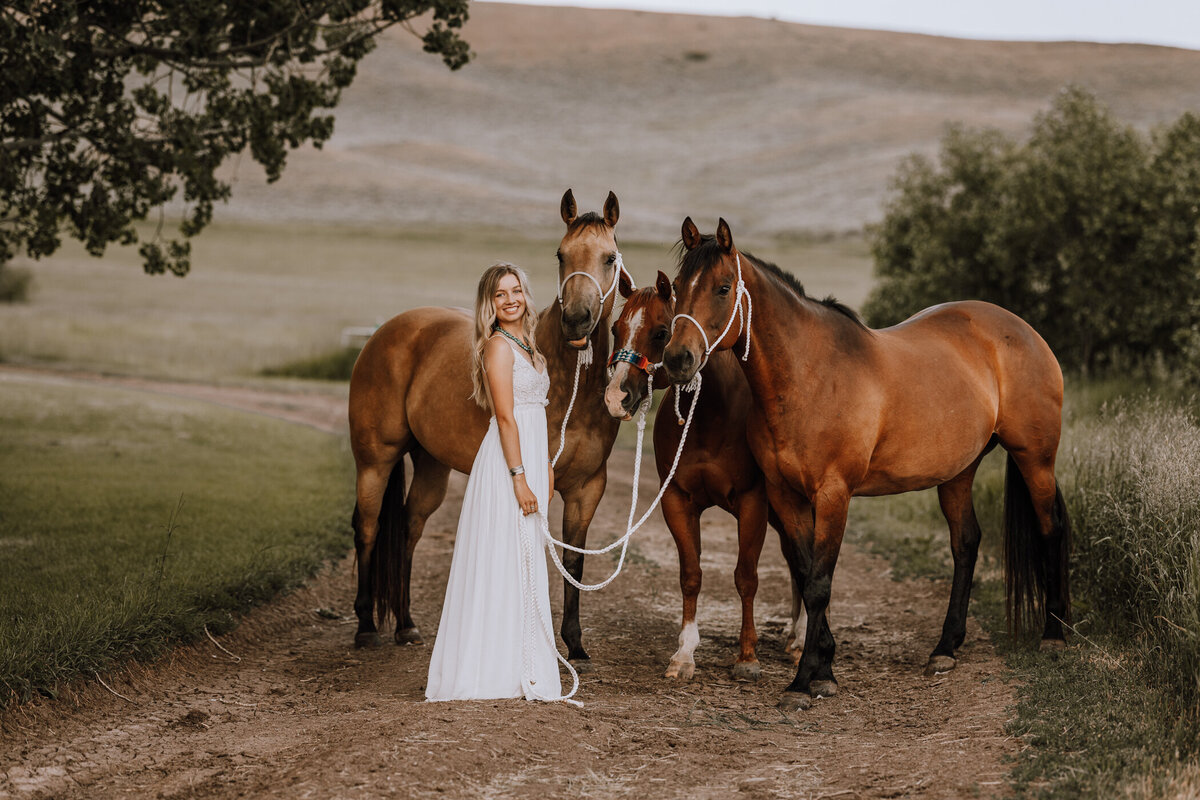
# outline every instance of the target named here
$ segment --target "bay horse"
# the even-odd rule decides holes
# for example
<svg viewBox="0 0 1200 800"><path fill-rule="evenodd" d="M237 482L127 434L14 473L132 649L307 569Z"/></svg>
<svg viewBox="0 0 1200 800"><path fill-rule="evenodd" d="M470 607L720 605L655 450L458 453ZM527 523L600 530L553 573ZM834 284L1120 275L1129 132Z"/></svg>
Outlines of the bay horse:
<svg viewBox="0 0 1200 800"><path fill-rule="evenodd" d="M349 393L350 442L356 465L356 502L353 517L357 563L356 647L378 645L375 612L381 625L389 613L396 617L395 642L420 643L423 639L411 616L409 587L413 552L428 518L444 501L450 469L468 474L490 418L471 398L472 314L464 309L426 307L403 312L382 325L365 344L353 368ZM594 364L580 370L578 393L554 475L554 487L564 500L563 539L581 548L607 481L606 463L619 427L601 404L609 346L607 320L615 304L617 275L623 270L614 231L620 214L617 196L609 192L601 215L589 211L579 216L571 189L563 194L559 212L567 228L557 250L560 299L541 311L535 337L547 363L551 384L547 414L550 447L558 448L561 426L571 398L578 352L592 344ZM581 638L578 590L564 581L562 634L570 659L583 665L588 657ZM583 556L567 549L561 558L575 579L582 579ZM412 460L413 476L405 496L404 455Z"/></svg>
<svg viewBox="0 0 1200 800"><path fill-rule="evenodd" d="M999 306L977 301L952 302L928 308L894 327L872 331L836 300L812 300L794 277L737 249L724 218L713 236L702 236L690 218L683 221L673 334L664 351L664 371L673 383L689 382L711 352L734 348L754 398L746 429L751 450L765 475L769 501L806 561L801 591L807 615L805 644L795 677L780 702L788 710L807 705L805 694L830 697L838 690L832 667L835 645L826 617L832 579L843 536L850 497L887 495L936 487L950 533L954 572L947 617L926 669L941 671L955 667L955 651L962 643L980 532L970 492L980 460L998 443L1007 451L1004 511L1006 609L1010 626L1018 635L1041 626L1043 648L1062 647L1070 610L1068 563L1071 527L1054 472L1061 427L1063 376L1051 349L1029 324Z"/></svg>
<svg viewBox="0 0 1200 800"><path fill-rule="evenodd" d="M757 634L754 621L754 602L758 584L757 569L768 523L779 533L781 549L794 577L799 573L799 558L768 504L764 480L745 439L745 424L751 401L749 387L731 352L715 353L704 369L703 385L690 432L671 483L662 495L662 513L678 550L682 611L678 649L670 660L665 677L691 679L695 671L694 652L701 638L696 620L697 602L702 580L700 516L707 509L717 505L738 520L738 557L733 579L743 607L738 652L732 671L734 679L757 680L761 671L757 656ZM683 433L675 417L674 388L653 366L662 360L675 307L669 278L659 270L655 286L634 291L625 281L619 287L626 301L613 326L612 372L604 398L613 417L629 420L653 389L666 389L654 421L654 454L660 480L667 479ZM792 622L784 649L797 661L801 605L797 580L793 577ZM681 399L681 413L686 415L694 396L685 394Z"/></svg>

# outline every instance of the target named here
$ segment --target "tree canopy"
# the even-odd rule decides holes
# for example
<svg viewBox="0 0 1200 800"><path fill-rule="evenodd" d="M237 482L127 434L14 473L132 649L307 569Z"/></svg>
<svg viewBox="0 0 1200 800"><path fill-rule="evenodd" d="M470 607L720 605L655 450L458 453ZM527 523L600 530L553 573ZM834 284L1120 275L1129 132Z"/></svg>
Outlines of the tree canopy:
<svg viewBox="0 0 1200 800"><path fill-rule="evenodd" d="M1078 87L1067 87L1034 122L1030 138L1021 144L1000 133L952 127L943 138L938 163L915 155L903 163L894 179L883 221L870 232L879 280L863 310L872 325L893 324L924 307L944 301L973 298L996 302L1023 317L1044 336L1065 366L1088 370L1129 358L1164 357L1176 360L1196 348L1200 306L1200 117L1190 113L1150 135L1120 123L1093 95Z"/></svg>
<svg viewBox="0 0 1200 800"><path fill-rule="evenodd" d="M187 208L176 239L163 239L162 228L139 248L146 272L186 274L191 264L188 241L211 221L214 203L230 197L230 186L215 175L224 160L247 149L271 182L280 178L288 151L308 142L320 147L333 133L333 117L323 111L334 108L379 33L397 24L409 30L453 70L463 66L472 55L459 33L468 16L467 0L65 0L58 2L28 1L0 6L0 268L22 249L36 259L58 249L64 232L81 240L91 254L100 255L110 242L138 243L135 224L176 198Z"/></svg>

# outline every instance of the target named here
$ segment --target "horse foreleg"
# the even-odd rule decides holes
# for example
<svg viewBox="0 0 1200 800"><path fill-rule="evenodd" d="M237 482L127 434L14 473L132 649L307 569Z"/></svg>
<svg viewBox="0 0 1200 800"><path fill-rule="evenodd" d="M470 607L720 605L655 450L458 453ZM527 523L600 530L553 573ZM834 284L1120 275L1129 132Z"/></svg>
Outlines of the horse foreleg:
<svg viewBox="0 0 1200 800"><path fill-rule="evenodd" d="M694 652L700 640L696 619L697 601L702 581L700 558L701 547L699 519L701 511L679 490L671 485L663 495L661 506L668 528L676 544L679 561L679 577L682 599L682 616L677 650L671 658L664 677L688 680L693 677L695 668Z"/></svg>
<svg viewBox="0 0 1200 800"><path fill-rule="evenodd" d="M742 602L742 616L739 643L739 653L733 667L732 674L735 679L758 680L762 670L756 655L757 635L754 620L754 603L758 585L758 564L764 542L767 524L765 488L761 484L740 498L737 515L739 551L734 575L735 585Z"/></svg>
<svg viewBox="0 0 1200 800"><path fill-rule="evenodd" d="M413 477L407 494L408 526L407 555L403 580L411 588L411 570L415 548L422 535L427 520L442 503L446 494L450 469L421 448L411 452L413 463ZM423 644L423 638L411 615L411 591L404 593L404 601L397 622L394 638L397 644Z"/></svg>
<svg viewBox="0 0 1200 800"><path fill-rule="evenodd" d="M826 614L829 603L833 576L845 528L850 494L846 486L838 484L824 487L813 498L815 523L811 559L803 590L803 597L808 616L804 649L795 678L788 688L782 704L795 707L795 696L788 693L805 693L815 696L831 697L837 693L837 683L831 668L835 652L835 642L827 623Z"/></svg>
<svg viewBox="0 0 1200 800"><path fill-rule="evenodd" d="M564 504L562 531L564 541L577 547L585 547L587 532L606 485L606 469L604 466L584 482L562 493ZM574 662L577 670L589 669L589 656L582 645L579 607L580 591L564 579L563 615L560 633L568 649L568 659ZM564 549L562 559L564 568L578 581L582 582L584 566L584 555Z"/></svg>
<svg viewBox="0 0 1200 800"><path fill-rule="evenodd" d="M930 675L954 669L956 665L955 651L963 644L971 588L981 534L972 501L972 487L978 460L970 467L950 481L938 487L938 495L941 508L949 526L951 547L954 564L953 582L947 612L940 639L930 656L925 669L926 674Z"/></svg>
<svg viewBox="0 0 1200 800"><path fill-rule="evenodd" d="M804 571L798 545L788 534L781 521L772 508L768 504L768 523L775 529L779 536L781 552L788 566L790 579L792 603L791 612L791 620L785 642L784 651L791 659L793 666L797 666L803 652L803 638L800 632L805 625L800 621L804 618L803 595ZM798 515L801 523L808 527L804 538L811 542L811 508Z"/></svg>

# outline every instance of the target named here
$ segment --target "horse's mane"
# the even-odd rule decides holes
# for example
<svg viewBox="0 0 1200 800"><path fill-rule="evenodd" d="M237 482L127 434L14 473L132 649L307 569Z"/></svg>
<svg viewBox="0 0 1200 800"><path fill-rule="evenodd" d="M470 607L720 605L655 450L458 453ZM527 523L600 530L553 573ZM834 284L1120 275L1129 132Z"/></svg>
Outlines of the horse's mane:
<svg viewBox="0 0 1200 800"><path fill-rule="evenodd" d="M800 298L814 301L843 315L865 330L870 330L857 313L852 309L839 301L831 294L821 300L807 295L802 283L797 277L774 264L763 260L744 250L739 250L740 254L759 268L777 278ZM685 281L692 278L696 273L717 263L723 255L714 235L706 234L701 236L701 243L691 251L684 250L682 240L675 247L680 253L680 264L679 277Z"/></svg>

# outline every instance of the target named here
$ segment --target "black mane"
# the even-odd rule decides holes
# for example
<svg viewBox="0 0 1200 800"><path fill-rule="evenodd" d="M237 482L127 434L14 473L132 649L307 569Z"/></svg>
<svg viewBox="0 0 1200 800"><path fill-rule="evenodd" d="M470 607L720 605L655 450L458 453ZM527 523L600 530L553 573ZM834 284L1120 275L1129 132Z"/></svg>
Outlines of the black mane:
<svg viewBox="0 0 1200 800"><path fill-rule="evenodd" d="M578 230L594 227L603 227L607 229L608 225L603 216L595 212L588 211L580 215L573 220L568 227L568 232L574 232Z"/></svg>
<svg viewBox="0 0 1200 800"><path fill-rule="evenodd" d="M813 298L806 293L801 281L792 274L772 263L762 260L743 250L739 250L740 254L759 268L780 280L800 298L812 300L845 316L864 329L870 330L856 312L830 295L822 299ZM680 253L679 278L686 282L702 270L710 267L719 261L723 255L714 235L702 235L700 244L693 250L687 251L683 248L682 239L676 246Z"/></svg>

